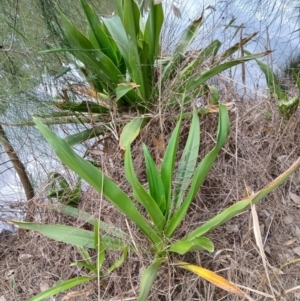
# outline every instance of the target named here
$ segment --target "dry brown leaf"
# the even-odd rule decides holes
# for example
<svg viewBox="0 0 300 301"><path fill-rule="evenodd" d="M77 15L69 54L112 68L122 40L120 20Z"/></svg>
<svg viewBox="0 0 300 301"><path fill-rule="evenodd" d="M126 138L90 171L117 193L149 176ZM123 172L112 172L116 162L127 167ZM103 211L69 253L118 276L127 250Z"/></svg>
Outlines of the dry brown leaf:
<svg viewBox="0 0 300 301"><path fill-rule="evenodd" d="M253 221L253 230L256 242L257 245L261 256L267 279L273 295L274 297L274 293L269 276L269 273L267 267L267 263L266 256L264 251L264 247L262 239L261 232L259 224L258 215L257 216L256 206L251 203L251 210Z"/></svg>
<svg viewBox="0 0 300 301"><path fill-rule="evenodd" d="M5 277L3 277L7 280L12 280L15 276L15 269L9 269L11 270L7 270L5 273Z"/></svg>
<svg viewBox="0 0 300 301"><path fill-rule="evenodd" d="M300 240L300 229L296 224L295 226L295 231L296 237L297 235Z"/></svg>
<svg viewBox="0 0 300 301"><path fill-rule="evenodd" d="M182 17L181 13L178 7L177 7L173 4L172 3L172 8L173 12L176 17L181 19Z"/></svg>
<svg viewBox="0 0 300 301"><path fill-rule="evenodd" d="M300 246L295 248L294 247L293 252L299 256L300 256Z"/></svg>
<svg viewBox="0 0 300 301"><path fill-rule="evenodd" d="M296 242L297 240L297 238L292 238L294 239L291 239L285 242L283 245L288 246Z"/></svg>
<svg viewBox="0 0 300 301"><path fill-rule="evenodd" d="M132 88L136 88L140 86L138 85L134 82L127 82L125 83L119 83L118 86L131 86Z"/></svg>
<svg viewBox="0 0 300 301"><path fill-rule="evenodd" d="M292 216L288 215L286 215L283 219L284 223L287 225L292 224L294 220L294 218Z"/></svg>
<svg viewBox="0 0 300 301"><path fill-rule="evenodd" d="M289 192L289 196L290 198L295 204L300 205L300 196L298 196L298 195L291 192Z"/></svg>
<svg viewBox="0 0 300 301"><path fill-rule="evenodd" d="M158 167L159 166L162 161L163 156L165 151L165 142L164 138L163 133L160 133L158 140L152 133L152 139L155 149L155 161Z"/></svg>
<svg viewBox="0 0 300 301"><path fill-rule="evenodd" d="M20 256L18 258L19 261L25 260L30 258L33 256L30 254L20 254Z"/></svg>
<svg viewBox="0 0 300 301"><path fill-rule="evenodd" d="M285 155L280 155L282 156L278 156L277 159L278 161L282 162L289 156Z"/></svg>
<svg viewBox="0 0 300 301"><path fill-rule="evenodd" d="M50 287L47 281L42 281L40 284L40 288L41 292L47 291L46 290Z"/></svg>
<svg viewBox="0 0 300 301"><path fill-rule="evenodd" d="M88 290L82 291L77 291L71 292L64 296L61 301L65 301L75 297L82 296L88 297L94 289L93 288Z"/></svg>

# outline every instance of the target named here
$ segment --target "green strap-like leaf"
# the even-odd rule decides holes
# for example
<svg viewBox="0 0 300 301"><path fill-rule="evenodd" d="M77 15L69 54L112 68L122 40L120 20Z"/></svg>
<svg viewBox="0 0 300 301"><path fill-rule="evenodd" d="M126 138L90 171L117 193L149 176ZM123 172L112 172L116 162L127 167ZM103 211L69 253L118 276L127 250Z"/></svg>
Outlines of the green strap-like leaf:
<svg viewBox="0 0 300 301"><path fill-rule="evenodd" d="M142 185L138 180L134 171L132 159L131 154L130 146L128 145L125 152L125 171L126 177L131 186L132 187L135 199L145 208L150 217L153 222L155 227L158 232L161 232L165 225L166 220L160 209L158 205L152 197L148 193Z"/></svg>
<svg viewBox="0 0 300 301"><path fill-rule="evenodd" d="M131 145L131 144L136 138L139 135L142 124L144 120L144 117L135 117L137 118L133 118L130 122L125 125L121 133L120 138L119 144L120 148L124 150Z"/></svg>
<svg viewBox="0 0 300 301"><path fill-rule="evenodd" d="M256 193L234 204L210 220L205 223L201 226L187 235L183 240L193 240L194 238L202 236L223 224L235 216L249 208L251 203L256 204L260 200L271 192L288 179L289 176L297 170L300 166L300 156L292 165L292 166L270 183L262 189Z"/></svg>
<svg viewBox="0 0 300 301"><path fill-rule="evenodd" d="M216 145L205 157L198 166L195 171L192 181L190 189L182 205L173 215L167 227L166 234L167 237L171 237L184 218L187 211L193 199L203 183L211 168L216 159L219 152L225 143L229 133L230 124L229 121L228 111L226 106L219 104L219 119L217 137L217 141Z"/></svg>
<svg viewBox="0 0 300 301"><path fill-rule="evenodd" d="M173 202L172 206L173 206L172 210L177 210L181 206L185 192L185 191L189 185L191 180L194 173L195 167L197 160L199 150L200 142L200 127L199 118L195 109L193 111L193 117L189 132L188 138L180 160L178 166L178 170L176 174L175 181L175 188L173 196Z"/></svg>
<svg viewBox="0 0 300 301"><path fill-rule="evenodd" d="M123 25L120 16L115 15L110 18L103 18L103 22L104 22L109 32L117 45L118 48L127 65L128 65L129 61L129 51L130 43Z"/></svg>
<svg viewBox="0 0 300 301"><path fill-rule="evenodd" d="M58 101L53 101L54 105L61 110L67 110L73 112L90 113L96 113L100 114L102 113L107 114L110 108L103 106L91 101L83 101L79 103L77 102L66 101L62 102ZM50 117L48 116L50 115L46 116L44 117Z"/></svg>
<svg viewBox="0 0 300 301"><path fill-rule="evenodd" d="M28 301L41 301L51 297L57 294L65 291L76 286L90 281L96 278L94 277L80 276L82 277L78 277L61 282L57 284L53 287L29 299Z"/></svg>
<svg viewBox="0 0 300 301"><path fill-rule="evenodd" d="M139 34L140 14L140 12L138 4L133 0L123 0L123 20L124 28L127 34L130 38L132 43L137 46L138 46L137 42L137 38Z"/></svg>
<svg viewBox="0 0 300 301"><path fill-rule="evenodd" d="M70 264L70 266L74 266L83 267L89 270L93 273L97 275L97 271L96 267L92 264L87 264L89 263L78 261L80 262L76 261L78 262L74 262Z"/></svg>
<svg viewBox="0 0 300 301"><path fill-rule="evenodd" d="M168 250L168 251L180 254L180 255L184 255L188 252L200 250L206 250L210 252L214 252L214 246L211 240L207 238L203 237L199 237L192 240L181 240L172 244Z"/></svg>
<svg viewBox="0 0 300 301"><path fill-rule="evenodd" d="M171 198L171 194L172 186L173 174L175 162L178 146L179 138L179 134L181 126L181 115L179 119L179 120L169 140L169 142L166 150L164 156L161 167L161 178L164 186L166 205L166 214L170 214L169 213Z"/></svg>
<svg viewBox="0 0 300 301"><path fill-rule="evenodd" d="M112 37L115 41L122 56L125 62L132 80L138 85L139 95L133 90L129 91L126 95L128 99L132 102L138 102L142 100L147 100L150 98L151 90L151 86L147 78L143 77L142 68L140 60L140 54L138 50L137 44L129 37L128 37L121 20L119 16L114 16L108 19L103 19L104 22Z"/></svg>
<svg viewBox="0 0 300 301"><path fill-rule="evenodd" d="M125 84L117 87L115 91L116 93L116 101L117 101L124 97L124 95L125 95L130 91L134 89L134 86L130 83L126 84L128 85Z"/></svg>
<svg viewBox="0 0 300 301"><path fill-rule="evenodd" d="M140 291L138 296L137 301L146 301L148 297L151 290L151 288L156 278L159 269L162 263L166 261L166 258L158 258L154 260L154 261L147 269L143 271L142 277L140 285Z"/></svg>
<svg viewBox="0 0 300 301"><path fill-rule="evenodd" d="M152 0L150 6L150 11L146 22L144 35L144 39L149 46L150 47L149 52L149 62L152 66L153 65L159 53L160 49L160 36L164 19L164 15L162 6L162 2L156 4Z"/></svg>
<svg viewBox="0 0 300 301"><path fill-rule="evenodd" d="M146 167L146 170L150 194L154 200L155 200L160 209L163 214L165 214L166 209L166 205L165 194L163 183L161 179L161 176L151 155L148 149L145 144L143 144L143 148Z"/></svg>
<svg viewBox="0 0 300 301"><path fill-rule="evenodd" d="M85 0L81 0L81 3L90 26L92 34L97 42L97 45L101 51L109 57L114 63L116 66L118 63L118 58L115 52L116 48L112 46L112 41L110 41L104 30L94 9L89 5L87 3Z"/></svg>
<svg viewBox="0 0 300 301"><path fill-rule="evenodd" d="M96 218L94 221L94 249L95 249L97 254L96 259L96 271L97 275L100 275L102 266L104 262L105 258L105 246L103 242L102 236L100 235L99 222Z"/></svg>
<svg viewBox="0 0 300 301"><path fill-rule="evenodd" d="M12 223L19 227L23 229L36 231L49 238L54 240L59 241L76 246L81 247L94 248L94 232L74 227L62 225L48 225L37 223L26 222L14 221L13 219ZM120 250L124 246L124 242L118 239L107 236L104 236L103 239L107 249L112 250Z"/></svg>
<svg viewBox="0 0 300 301"><path fill-rule="evenodd" d="M270 67L262 62L258 60L255 60L258 65L263 73L265 74L268 87L270 91L271 96L276 98L279 100L287 100L288 98L288 96L280 87L276 76ZM248 56L252 56L252 55L249 51L245 50L244 51Z"/></svg>
<svg viewBox="0 0 300 301"><path fill-rule="evenodd" d="M120 258L116 261L115 261L113 265L109 267L105 273L105 276L109 275L109 274L122 265L127 256L128 252L128 247L124 247L122 250L122 253Z"/></svg>
<svg viewBox="0 0 300 301"><path fill-rule="evenodd" d="M94 127L90 129L85 130L72 135L67 136L64 140L71 146L76 146L74 145L80 144L88 140L98 136L104 133L104 131L103 126L99 127Z"/></svg>
<svg viewBox="0 0 300 301"><path fill-rule="evenodd" d="M196 74L190 77L190 78L186 86L184 86L184 90L189 92L194 90L194 89L198 87L209 79L225 70L229 69L244 62L257 58L262 57L269 54L268 50L265 52L249 56L247 56L240 58L236 60L229 61L225 63L215 66L210 69L203 72L200 75Z"/></svg>
<svg viewBox="0 0 300 301"><path fill-rule="evenodd" d="M172 59L169 64L165 67L163 72L162 77L165 80L169 78L171 74L173 74L184 57L184 55L188 49L190 45L194 40L197 37L199 29L201 26L203 22L203 15L202 15L197 19L195 20L188 26L177 44L173 53Z"/></svg>
<svg viewBox="0 0 300 301"><path fill-rule="evenodd" d="M94 225L94 223L95 217L88 213L77 208L62 204L53 204L55 205L50 205L46 208L48 208L57 212L71 216L75 217L82 221L91 224L89 225ZM100 221L100 230L103 231L102 233L117 237L124 241L129 241L129 235L117 228L112 225L106 223L102 221Z"/></svg>
<svg viewBox="0 0 300 301"><path fill-rule="evenodd" d="M62 21L63 28L66 36L69 42L72 46L76 48L81 49L81 52L75 52L74 55L79 56L81 61L85 64L86 63L90 66L91 70L99 66L97 71L105 74L108 79L107 83L111 82L116 85L116 84L121 82L125 82L124 76L110 58L98 49L95 49L92 44L68 19L63 13L60 13ZM109 88L114 88L111 84ZM105 79L102 80L105 82Z"/></svg>
<svg viewBox="0 0 300 301"><path fill-rule="evenodd" d="M118 187L115 183L90 163L85 160L75 153L69 145L65 141L54 134L50 129L35 118L34 120L37 126L47 141L51 146L61 161L83 179L95 188L98 192L103 194L114 206L128 217L131 221L135 223L146 236L149 237L152 242L159 243L160 239L152 228L140 213L132 201L123 190Z"/></svg>

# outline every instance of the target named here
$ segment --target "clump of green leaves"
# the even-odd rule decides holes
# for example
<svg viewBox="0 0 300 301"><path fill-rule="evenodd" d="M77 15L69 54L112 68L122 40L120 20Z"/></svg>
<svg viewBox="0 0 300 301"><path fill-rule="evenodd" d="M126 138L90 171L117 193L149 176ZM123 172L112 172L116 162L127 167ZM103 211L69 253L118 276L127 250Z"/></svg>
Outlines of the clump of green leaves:
<svg viewBox="0 0 300 301"><path fill-rule="evenodd" d="M265 52L232 60L233 55L238 51L240 47L250 41L256 34L244 38L236 44L220 53L221 42L217 39L205 46L187 61L187 51L199 33L204 20L203 15L192 21L179 38L177 43L167 56L162 56L161 49L161 33L165 22L162 1L150 1L148 11L144 7L144 0L140 5L134 0L115 0L117 10L116 15L109 17L99 17L86 0L81 0L82 7L86 18L88 27L86 32L83 32L59 10L61 22L67 45L65 49L56 49L44 51L44 53L61 51L72 54L75 63L80 62L80 68L90 86L82 96L97 99L98 103L86 100L79 103L73 100L65 93L61 97L60 101L54 101L55 105L60 109L67 112L61 112L62 118L66 113L69 119L73 113L75 117L80 113L94 114L96 121L101 113L101 121L107 121L110 117L110 111L129 107L141 113L148 113L153 111L163 90L169 89L172 82L172 94L177 95L186 94L184 102L190 102L196 98L206 94L210 95L210 104L218 105L219 94L216 88L207 84L208 80L223 71L252 59L261 57L269 53ZM212 64L210 68L195 72L196 68L211 59ZM177 104L176 100L170 98L165 106Z"/></svg>
<svg viewBox="0 0 300 301"><path fill-rule="evenodd" d="M148 238L150 245L148 251L153 254L153 261L143 273L138 300L143 301L147 299L160 266L169 259L169 254L174 253L182 255L190 251L201 250L212 252L214 248L213 242L204 236L210 231L218 227L260 200L286 180L288 176L300 166L300 159L288 170L260 191L238 202L195 229L182 238L176 241L173 240L174 234L182 222L191 203L203 183L226 140L229 132L229 120L227 106L219 105L219 118L216 145L198 164L198 155L200 144L200 125L196 110L193 111L193 116L189 133L184 149L178 164L179 169L175 170L176 155L178 150L181 122L181 117L172 134L165 152L160 170L156 165L147 147L143 146L147 179L149 190L145 189L138 179L135 173L129 143L125 152L125 171L126 177L133 190L134 199L146 210L148 218L144 217L132 199L115 183L94 166L76 154L65 141L57 136L37 119L35 121L40 131L52 147L61 161L91 185L138 227L143 235ZM69 230L69 234L64 233L64 241L73 238L74 232L76 237L81 234L82 243L89 247L94 247L94 239L85 230L77 229L73 232ZM188 264L178 263L182 267L194 271L203 276L208 275L207 271L196 269ZM108 238L107 246L122 246L122 238L114 239ZM52 231L42 233L52 238L57 235ZM18 223L19 226L29 228L31 224ZM214 279L209 272L208 280L214 283ZM40 231L43 226L33 229Z"/></svg>
<svg viewBox="0 0 300 301"><path fill-rule="evenodd" d="M15 225L24 229L37 231L46 236L58 241L61 241L75 246L83 259L82 261L73 262L70 266L77 266L85 269L89 272L87 276L78 276L58 283L53 287L46 290L29 299L28 301L41 301L84 283L95 280L102 281L117 268L121 266L127 256L128 248L126 244L118 239L107 236L100 235L99 222L97 219L91 218L88 213L82 212L72 207L64 205L60 207L54 206L53 209L60 210L69 215L88 218L87 220L94 225L94 231L88 231L74 227L59 225L46 225L34 223L12 221ZM112 250L121 250L122 253L119 259L111 265L108 269L104 271L103 266L105 259L107 249ZM94 262L86 248L93 248L96 252L96 258ZM115 230L114 227L108 225L100 221L100 225L113 231ZM118 229L116 229L115 235L118 234L125 238L127 235Z"/></svg>

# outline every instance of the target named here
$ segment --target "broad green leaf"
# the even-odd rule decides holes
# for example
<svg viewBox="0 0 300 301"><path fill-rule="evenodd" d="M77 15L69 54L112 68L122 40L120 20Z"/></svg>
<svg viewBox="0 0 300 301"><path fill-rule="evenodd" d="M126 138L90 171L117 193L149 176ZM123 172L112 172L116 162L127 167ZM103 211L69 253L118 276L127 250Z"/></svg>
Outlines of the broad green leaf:
<svg viewBox="0 0 300 301"><path fill-rule="evenodd" d="M102 77L104 82L109 85L110 88L114 88L112 84L115 84L125 81L125 79L122 74L117 67L110 58L98 49L95 49L90 41L73 25L63 13L60 13L62 21L62 25L67 39L70 44L75 48L82 49L81 53L75 51L74 55L80 59L83 63L87 63L91 69L98 67L98 72L101 71L107 78Z"/></svg>
<svg viewBox="0 0 300 301"><path fill-rule="evenodd" d="M157 100L152 94L153 86L154 82L153 75L154 75L153 66L154 65L149 62L149 50L150 52L149 44L142 40L140 42L140 63L141 73L143 77L143 84L145 85L145 89L146 93L144 98L145 102L143 103L144 107L146 104L146 108L143 109L147 111L147 104L150 100L152 103L157 101Z"/></svg>
<svg viewBox="0 0 300 301"><path fill-rule="evenodd" d="M300 156L287 170L266 186L262 189L253 195L249 196L238 202L226 209L224 211L205 223L201 226L187 235L183 240L191 240L197 237L199 237L218 227L242 212L249 208L251 203L255 204L264 197L271 192L288 179L289 176L297 170L300 166Z"/></svg>
<svg viewBox="0 0 300 301"><path fill-rule="evenodd" d="M263 73L265 74L268 87L270 91L271 96L276 98L279 100L284 100L288 99L288 97L285 93L280 87L277 79L275 74L274 74L272 70L269 66L258 60L255 60L258 65ZM253 56L249 51L245 50L243 51L249 56Z"/></svg>
<svg viewBox="0 0 300 301"><path fill-rule="evenodd" d="M219 104L219 100L220 96L219 95L219 91L216 87L208 85L208 89L209 89L210 96L209 100L210 104L214 105L218 105Z"/></svg>
<svg viewBox="0 0 300 301"><path fill-rule="evenodd" d="M94 248L94 232L74 227L62 225L48 225L37 223L26 222L16 221L12 220L11 222L17 226L23 229L36 231L49 238L54 240L59 241L76 246L81 247ZM124 246L124 242L118 239L107 236L104 236L103 238L106 248L112 250L120 250Z"/></svg>
<svg viewBox="0 0 300 301"><path fill-rule="evenodd" d="M67 280L57 284L53 287L33 297L26 301L41 301L51 297L57 294L65 291L76 286L93 280L96 277L80 276L82 277L78 277L71 279Z"/></svg>
<svg viewBox="0 0 300 301"><path fill-rule="evenodd" d="M136 138L139 134L140 130L144 120L144 117L134 117L130 122L126 124L121 133L120 138L119 144L120 148L124 150L128 147L130 146L130 145Z"/></svg>
<svg viewBox="0 0 300 301"><path fill-rule="evenodd" d="M71 216L76 217L81 221L89 223L90 225L94 225L94 223L95 217L88 213L77 208L76 208L62 204L56 204L52 205L49 205L48 208L57 212ZM119 238L124 241L129 241L130 238L128 234L117 228L112 225L106 223L102 221L100 221L100 230L105 233L112 236Z"/></svg>
<svg viewBox="0 0 300 301"><path fill-rule="evenodd" d="M143 144L143 148L146 167L147 179L148 179L149 191L151 196L156 202L160 209L163 214L165 214L166 206L165 193L163 183L161 179L161 176L151 155L148 149L145 144Z"/></svg>
<svg viewBox="0 0 300 301"><path fill-rule="evenodd" d="M179 209L174 213L167 227L166 234L167 237L171 237L181 222L184 218L187 211L191 203L204 181L217 157L218 154L225 143L229 133L230 124L229 121L228 111L226 106L219 104L219 119L217 137L217 142L215 147L208 153L195 170L190 189L183 203Z"/></svg>
<svg viewBox="0 0 300 301"><path fill-rule="evenodd" d="M126 94L130 91L134 89L135 87L135 86L131 84L133 83L127 83L129 84L124 84L117 86L116 91L115 89L116 95L116 101L118 101L120 99Z"/></svg>
<svg viewBox="0 0 300 301"><path fill-rule="evenodd" d="M173 196L172 211L176 210L180 207L183 200L184 194L186 190L189 185L193 175L197 161L200 143L200 127L199 118L195 109L193 111L193 117L189 132L188 138L178 165L178 170L176 174L175 181L175 188Z"/></svg>
<svg viewBox="0 0 300 301"><path fill-rule="evenodd" d="M187 263L183 262L179 262L178 264L175 264L181 268L185 269L194 273L213 284L220 288L225 290L231 293L234 293L240 296L245 297L245 294L241 291L240 291L238 287L224 278L218 275L211 271L201 267Z"/></svg>
<svg viewBox="0 0 300 301"><path fill-rule="evenodd" d="M105 33L97 15L93 8L89 5L87 3L85 0L81 0L81 3L90 26L92 32L94 36L98 46L100 50L108 56L114 63L116 66L118 63L117 56L115 52L116 48L112 46L111 42Z"/></svg>
<svg viewBox="0 0 300 301"><path fill-rule="evenodd" d="M62 225L47 225L38 223L24 222L16 221L12 220L11 222L17 226L23 229L36 231L51 239L73 245L79 247L84 247L94 249L94 234L93 232L74 227ZM108 250L119 250L124 246L124 242L116 238L105 236L103 238L103 242L105 246Z"/></svg>
<svg viewBox="0 0 300 301"><path fill-rule="evenodd" d="M81 143L98 136L104 133L103 125L98 127L97 126L90 129L85 130L72 135L70 135L63 139L71 146L74 146Z"/></svg>
<svg viewBox="0 0 300 301"><path fill-rule="evenodd" d="M141 96L136 93L135 90L130 90L126 95L126 99L132 103L140 102L142 97L144 100L149 98L151 90L149 90L149 84L143 76L139 53L137 47L131 39L127 35L121 20L119 16L114 16L106 20L104 17L103 21L115 42L125 62L132 80L139 86L138 90L141 92ZM125 80L121 80L122 83L126 82Z"/></svg>
<svg viewBox="0 0 300 301"><path fill-rule="evenodd" d="M160 49L160 38L162 27L164 20L164 15L162 6L162 2L156 4L152 0L150 6L150 11L146 22L144 35L144 39L149 46L150 47L149 52L149 64L153 65L155 60L157 57L159 53Z"/></svg>
<svg viewBox="0 0 300 301"><path fill-rule="evenodd" d="M214 252L214 246L211 240L207 238L203 237L199 237L192 240L186 241L182 240L174 243L175 244L172 244L168 250L168 251L180 254L180 255L184 255L188 252L200 250L206 250L210 252Z"/></svg>
<svg viewBox="0 0 300 301"><path fill-rule="evenodd" d="M246 56L238 59L236 60L232 60L222 64L215 66L210 69L203 72L200 75L196 74L190 77L190 78L184 89L189 92L192 91L198 87L209 79L225 70L230 69L230 68L253 59L265 56L269 54L269 50L265 52L253 55Z"/></svg>
<svg viewBox="0 0 300 301"><path fill-rule="evenodd" d="M117 15L123 20L123 0L114 0L114 3L117 11Z"/></svg>
<svg viewBox="0 0 300 301"><path fill-rule="evenodd" d="M75 153L69 145L65 141L54 134L50 129L35 118L34 120L37 126L60 160L76 173L79 176L95 188L98 192L103 194L114 206L128 217L131 221L135 223L146 236L149 237L152 242L159 243L160 239L151 226L147 222L137 209L132 201L123 190L118 187L111 179L106 176L98 169Z"/></svg>
<svg viewBox="0 0 300 301"><path fill-rule="evenodd" d="M171 195L172 186L173 174L175 162L178 146L180 129L181 127L181 115L177 124L169 140L169 142L166 150L164 156L161 167L161 178L164 186L166 205L166 214L169 214Z"/></svg>
<svg viewBox="0 0 300 301"><path fill-rule="evenodd" d="M149 295L152 286L156 278L159 269L162 263L166 261L166 258L158 258L154 260L154 261L147 269L143 271L141 280L140 285L140 291L138 296L137 301L146 301Z"/></svg>
<svg viewBox="0 0 300 301"><path fill-rule="evenodd" d="M126 177L131 186L132 187L135 199L145 208L151 219L157 231L161 232L164 226L166 221L158 205L152 197L148 193L138 180L135 173L131 156L130 146L127 146L125 153L125 163L124 165Z"/></svg>
<svg viewBox="0 0 300 301"><path fill-rule="evenodd" d="M137 38L139 34L140 13L138 5L135 0L123 0L123 20L124 28L127 34L130 38L132 44L138 47Z"/></svg>
<svg viewBox="0 0 300 301"><path fill-rule="evenodd" d="M133 41L130 41L129 54L129 66L130 64L129 72L132 79L137 85L139 91L141 96L142 100L149 100L151 95L151 83L148 79L149 75L145 76L144 76L143 72L143 68L141 62L141 58L140 53Z"/></svg>
<svg viewBox="0 0 300 301"><path fill-rule="evenodd" d="M120 16L115 15L110 18L103 18L103 22L104 22L109 32L117 45L118 48L127 65L128 65L129 61L129 51L130 43L123 25Z"/></svg>

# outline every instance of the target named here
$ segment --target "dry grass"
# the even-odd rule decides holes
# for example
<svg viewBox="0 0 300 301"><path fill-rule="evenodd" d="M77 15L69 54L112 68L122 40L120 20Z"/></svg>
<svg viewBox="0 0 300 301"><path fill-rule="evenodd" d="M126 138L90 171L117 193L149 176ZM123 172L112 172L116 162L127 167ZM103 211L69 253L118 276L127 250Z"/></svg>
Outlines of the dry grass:
<svg viewBox="0 0 300 301"><path fill-rule="evenodd" d="M269 287L262 260L254 238L250 211L241 214L208 235L215 244L215 253L197 252L188 254L180 259L211 269L235 283L271 295L273 290L278 300L300 300L300 288L284 293L300 284L300 261L294 260L300 257L292 250L300 246L300 206L288 197L290 192L300 195L300 174L298 170L287 182L256 206L272 289ZM250 102L237 103L236 112L231 114L231 134L223 150L220 154L202 188L199 192L175 237L179 238L236 201L243 198L245 183L255 191L261 188L289 167L295 159L300 156L300 111L288 122L284 124L272 101L265 100L258 103ZM65 280L78 275L84 275L86 270L68 266L72 262L80 259L74 247L52 241L32 232L21 232L14 235L14 242L2 237L0 241L0 297L4 296L6 301L19 301L26 300L40 291L43 285L51 286L59 280ZM149 300L201 300L206 301L227 300L233 301L241 299L223 291L187 272L172 266L173 254L169 263L163 266L153 287ZM74 289L77 293L74 298L69 294L64 300L136 300L141 270L151 262L150 255L130 253L124 265L102 283L99 291L95 282ZM100 196L91 189L83 193L80 208L130 233L136 245L143 251L148 243L140 234L136 227L129 222L107 201L100 202ZM145 181L142 155L140 151L142 141L148 145L159 164L164 143L159 138L160 129L164 129L164 138L167 142L172 126L166 117L160 116L147 125L138 141L133 146L134 163L140 180ZM131 193L124 176L122 155L115 140L112 138L101 156L92 156L102 165L102 169L126 191ZM213 147L217 121L217 115L209 115L201 119L201 145L200 160ZM48 223L61 223L87 227L78 221L48 211L46 207L42 206L39 213L41 220ZM108 252L107 266L117 258L117 252ZM247 291L256 300L267 300L272 299L256 293ZM187 136L189 120L185 120L182 132L183 139ZM296 261L286 265L279 273L277 269L291 260ZM54 299L63 300L63 295Z"/></svg>

